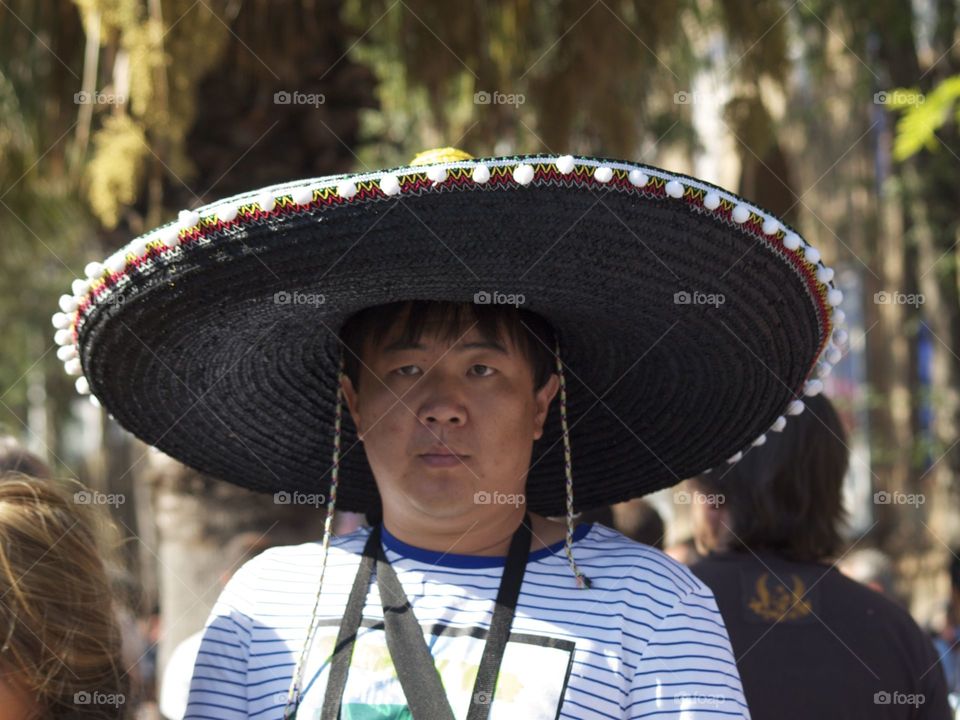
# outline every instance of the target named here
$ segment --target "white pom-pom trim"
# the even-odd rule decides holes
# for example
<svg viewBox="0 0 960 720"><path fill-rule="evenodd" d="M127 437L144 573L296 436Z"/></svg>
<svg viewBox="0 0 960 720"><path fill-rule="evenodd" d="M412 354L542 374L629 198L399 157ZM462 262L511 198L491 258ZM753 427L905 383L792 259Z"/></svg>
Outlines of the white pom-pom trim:
<svg viewBox="0 0 960 720"><path fill-rule="evenodd" d="M764 445L767 441L767 434L761 435L753 441L752 446L757 447Z"/></svg>
<svg viewBox="0 0 960 720"><path fill-rule="evenodd" d="M794 251L798 250L802 243L800 236L789 230L785 235L783 242L784 247L789 250Z"/></svg>
<svg viewBox="0 0 960 720"><path fill-rule="evenodd" d="M228 223L233 221L237 216L240 208L234 204L226 204L221 206L220 206L214 211L217 218L223 223Z"/></svg>
<svg viewBox="0 0 960 720"><path fill-rule="evenodd" d="M73 343L73 332L68 329L61 329L56 332L54 338L57 345L61 346L65 346Z"/></svg>
<svg viewBox="0 0 960 720"><path fill-rule="evenodd" d="M82 376L77 379L75 383L75 387L78 393L82 395L86 395L90 394L90 388L89 383L86 377Z"/></svg>
<svg viewBox="0 0 960 720"><path fill-rule="evenodd" d="M710 210L716 210L720 206L721 198L719 194L711 191L706 194L703 203L706 208Z"/></svg>
<svg viewBox="0 0 960 720"><path fill-rule="evenodd" d="M339 196L345 199L351 199L357 192L357 188L355 183L351 180L344 180L339 183L337 187L337 192Z"/></svg>
<svg viewBox="0 0 960 720"><path fill-rule="evenodd" d="M821 257L820 253L817 249L813 247L808 245L805 249L804 256L807 261L811 263L816 264L820 261Z"/></svg>
<svg viewBox="0 0 960 720"><path fill-rule="evenodd" d="M102 407L102 406L99 400L96 396L91 394L89 397L89 400L91 404L98 408Z"/></svg>
<svg viewBox="0 0 960 720"><path fill-rule="evenodd" d="M268 213L273 211L276 205L276 200L270 193L260 193L257 197L257 203L260 207L262 211Z"/></svg>
<svg viewBox="0 0 960 720"><path fill-rule="evenodd" d="M743 455L742 451L739 451L726 460L728 464L734 464L738 462L742 459Z"/></svg>
<svg viewBox="0 0 960 720"><path fill-rule="evenodd" d="M762 231L767 235L776 235L780 228L780 223L774 218L769 218L769 217L764 220L762 227Z"/></svg>
<svg viewBox="0 0 960 720"><path fill-rule="evenodd" d="M121 253L116 254L107 259L106 266L109 271L114 274L123 272L127 264L125 255L121 252Z"/></svg>
<svg viewBox="0 0 960 720"><path fill-rule="evenodd" d="M74 313L77 309L77 300L71 295L64 294L59 297L59 306L64 313Z"/></svg>
<svg viewBox="0 0 960 720"><path fill-rule="evenodd" d="M820 267L817 272L817 280L823 284L828 284L834 277L835 273L833 269L828 267Z"/></svg>
<svg viewBox="0 0 960 720"><path fill-rule="evenodd" d="M77 356L77 349L75 345L69 344L58 347L57 356L60 361L65 362Z"/></svg>
<svg viewBox="0 0 960 720"><path fill-rule="evenodd" d="M784 416L779 416L775 421L771 427L772 432L782 432L786 425L787 421Z"/></svg>
<svg viewBox="0 0 960 720"><path fill-rule="evenodd" d="M308 205L313 201L314 193L312 188L303 186L292 189L291 196L294 203L298 205Z"/></svg>
<svg viewBox="0 0 960 720"><path fill-rule="evenodd" d="M181 210L178 215L178 223L180 228L184 230L189 230L199 224L200 220L199 212L191 210Z"/></svg>
<svg viewBox="0 0 960 720"><path fill-rule="evenodd" d="M684 193L684 186L679 181L671 180L665 186L665 191L668 196L679 199L683 197Z"/></svg>
<svg viewBox="0 0 960 720"><path fill-rule="evenodd" d="M838 305L842 302L843 296L842 292L838 289L834 288L829 290L827 296L827 300L830 305L834 307Z"/></svg>
<svg viewBox="0 0 960 720"><path fill-rule="evenodd" d="M434 166L427 169L426 172L427 176L433 183L438 184L444 182L447 178L447 168Z"/></svg>
<svg viewBox="0 0 960 720"><path fill-rule="evenodd" d="M69 375L74 376L79 376L82 372L82 367L79 358L74 358L65 362L64 365L65 372Z"/></svg>
<svg viewBox="0 0 960 720"><path fill-rule="evenodd" d="M489 169L486 165L480 164L475 166L472 173L472 177L473 181L479 184L483 184L489 181L490 177L490 173Z"/></svg>
<svg viewBox="0 0 960 720"><path fill-rule="evenodd" d="M382 177L379 182L379 187L384 194L388 196L393 196L399 194L401 190L399 179L395 174L389 174Z"/></svg>
<svg viewBox="0 0 960 720"><path fill-rule="evenodd" d="M833 345L829 345L824 354L824 359L832 365L836 365L842 358L842 353L840 349Z"/></svg>
<svg viewBox="0 0 960 720"><path fill-rule="evenodd" d="M59 329L64 329L69 327L71 321L70 316L63 312L57 312L52 316L51 321L54 328Z"/></svg>
<svg viewBox="0 0 960 720"><path fill-rule="evenodd" d="M749 218L751 213L749 207L739 204L734 207L732 214L732 219L737 223L741 224L746 222Z"/></svg>
<svg viewBox="0 0 960 720"><path fill-rule="evenodd" d="M629 182L636 187L645 187L649 181L649 177L644 173L637 169L635 169L629 172L628 177Z"/></svg>
<svg viewBox="0 0 960 720"><path fill-rule="evenodd" d="M167 248L175 248L180 244L179 229L175 226L166 227L162 232L161 241Z"/></svg>
<svg viewBox="0 0 960 720"><path fill-rule="evenodd" d="M594 177L598 182L607 183L613 178L613 172L612 168L605 166L595 168Z"/></svg>
<svg viewBox="0 0 960 720"><path fill-rule="evenodd" d="M130 248L135 257L140 258L147 254L149 241L145 238L141 237L134 240L131 244Z"/></svg>
<svg viewBox="0 0 960 720"><path fill-rule="evenodd" d="M556 166L560 173L564 174L568 174L573 171L575 166L573 155L565 155L557 159Z"/></svg>
<svg viewBox="0 0 960 720"><path fill-rule="evenodd" d="M806 382L804 386L804 395L809 396L815 396L820 394L823 390L823 383L817 379L811 379Z"/></svg>
<svg viewBox="0 0 960 720"><path fill-rule="evenodd" d="M74 296L85 296L89 290L90 286L90 282L85 279L75 279L72 283L71 288Z"/></svg>
<svg viewBox="0 0 960 720"><path fill-rule="evenodd" d="M534 179L534 168L528 164L521 164L514 169L512 175L514 180L521 185L528 185Z"/></svg>
<svg viewBox="0 0 960 720"><path fill-rule="evenodd" d="M798 415L802 413L805 407L803 401L799 399L794 399L796 400L791 401L786 410L786 414L793 416Z"/></svg>
<svg viewBox="0 0 960 720"><path fill-rule="evenodd" d="M100 262L89 262L84 269L84 273L88 279L95 279L100 277L103 273L104 268Z"/></svg>
<svg viewBox="0 0 960 720"><path fill-rule="evenodd" d="M845 329L839 328L834 331L832 339L834 343L838 346L845 346L849 338L848 332Z"/></svg>
<svg viewBox="0 0 960 720"><path fill-rule="evenodd" d="M824 362L820 362L817 366L816 372L818 377L823 378L828 377L833 367L830 363Z"/></svg>
<svg viewBox="0 0 960 720"><path fill-rule="evenodd" d="M833 311L832 318L834 325L842 325L845 321L845 312L841 309L837 308Z"/></svg>

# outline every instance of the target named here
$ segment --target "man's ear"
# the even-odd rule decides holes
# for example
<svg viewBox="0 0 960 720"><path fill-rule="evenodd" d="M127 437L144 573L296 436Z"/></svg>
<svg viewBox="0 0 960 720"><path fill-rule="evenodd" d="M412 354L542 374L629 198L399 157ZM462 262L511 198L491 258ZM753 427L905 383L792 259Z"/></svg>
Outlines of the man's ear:
<svg viewBox="0 0 960 720"><path fill-rule="evenodd" d="M350 378L344 373L341 377L341 381L340 385L350 413L357 431L359 441L363 439L363 435L361 418L358 409L358 404L357 393Z"/></svg>
<svg viewBox="0 0 960 720"><path fill-rule="evenodd" d="M535 396L537 407L537 413L535 417L534 441L542 437L543 429L550 405L559 388L559 374L552 373L542 387L536 391Z"/></svg>

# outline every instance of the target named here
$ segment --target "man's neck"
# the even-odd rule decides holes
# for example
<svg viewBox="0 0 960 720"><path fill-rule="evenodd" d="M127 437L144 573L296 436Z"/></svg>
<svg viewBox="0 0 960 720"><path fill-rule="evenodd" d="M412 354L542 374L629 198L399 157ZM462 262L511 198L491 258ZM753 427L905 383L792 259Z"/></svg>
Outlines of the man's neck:
<svg viewBox="0 0 960 720"><path fill-rule="evenodd" d="M499 516L494 520L475 521L466 527L448 531L435 525L428 527L417 527L384 514L384 525L391 535L408 545L432 551L465 555L502 557L507 555L513 536L523 519L524 507L517 512L512 512ZM530 552L547 547L565 538L565 525L530 512L532 529Z"/></svg>

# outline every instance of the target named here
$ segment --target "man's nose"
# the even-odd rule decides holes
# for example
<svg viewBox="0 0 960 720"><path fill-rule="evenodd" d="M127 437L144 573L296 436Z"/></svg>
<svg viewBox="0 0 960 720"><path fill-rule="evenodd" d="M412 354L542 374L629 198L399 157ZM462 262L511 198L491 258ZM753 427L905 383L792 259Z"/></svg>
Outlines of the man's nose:
<svg viewBox="0 0 960 720"><path fill-rule="evenodd" d="M467 422L467 413L458 392L449 382L435 381L428 390L428 395L421 404L418 413L419 419L427 426L435 425L460 427Z"/></svg>

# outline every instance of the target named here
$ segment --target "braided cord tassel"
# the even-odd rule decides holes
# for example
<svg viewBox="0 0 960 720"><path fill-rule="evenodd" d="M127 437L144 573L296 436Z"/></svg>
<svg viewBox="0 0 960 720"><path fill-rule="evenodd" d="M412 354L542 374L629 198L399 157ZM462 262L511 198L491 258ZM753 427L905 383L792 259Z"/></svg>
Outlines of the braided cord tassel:
<svg viewBox="0 0 960 720"><path fill-rule="evenodd" d="M564 451L565 482L566 496L566 530L565 551L572 571L576 579L577 586L582 589L588 589L592 587L592 583L587 576L580 571L573 557L572 547L573 541L573 490L571 448L567 418L567 403L565 378L560 353L559 340L557 340L555 350L557 372L559 376L560 406L560 412Z"/></svg>
<svg viewBox="0 0 960 720"><path fill-rule="evenodd" d="M333 458L331 473L331 481L322 544L322 553L320 578L306 639L294 671L293 679L289 690L283 716L284 720L296 720L300 698L301 685L307 657L317 628L317 614L329 550L329 542L331 535L338 486L343 397L341 382L344 371L344 358L341 350L337 380L337 400L335 415Z"/></svg>

